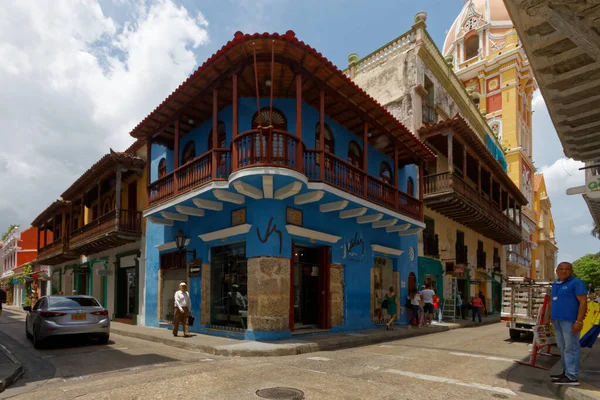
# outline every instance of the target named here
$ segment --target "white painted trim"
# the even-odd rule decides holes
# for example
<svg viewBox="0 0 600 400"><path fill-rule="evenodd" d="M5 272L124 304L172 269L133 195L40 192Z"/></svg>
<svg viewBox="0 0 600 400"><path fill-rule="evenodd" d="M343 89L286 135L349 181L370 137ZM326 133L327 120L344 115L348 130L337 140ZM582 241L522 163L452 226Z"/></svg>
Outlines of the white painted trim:
<svg viewBox="0 0 600 400"><path fill-rule="evenodd" d="M242 181L234 181L233 184L234 188L241 194L249 197L255 199L263 199L263 194L262 190L254 186L249 184Z"/></svg>
<svg viewBox="0 0 600 400"><path fill-rule="evenodd" d="M249 232L252 226L251 224L245 224L236 226L215 231L199 235L197 236L205 242L208 242L214 240L227 238L229 237L247 233Z"/></svg>
<svg viewBox="0 0 600 400"><path fill-rule="evenodd" d="M286 229L290 235L293 235L307 238L309 239L322 241L334 244L338 242L341 238L341 237L317 231L304 228L294 225L285 225Z"/></svg>
<svg viewBox="0 0 600 400"><path fill-rule="evenodd" d="M322 199L325 193L322 191L313 191L299 195L294 196L294 204L297 205L301 205L319 201Z"/></svg>
<svg viewBox="0 0 600 400"><path fill-rule="evenodd" d="M387 219L389 220L384 220L376 221L372 223L372 227L375 229L379 228L390 227L394 225L398 222L398 219Z"/></svg>
<svg viewBox="0 0 600 400"><path fill-rule="evenodd" d="M341 219L345 219L350 218L359 217L363 215L369 210L365 207L360 207L362 208L357 208L341 211L340 210L339 216Z"/></svg>
<svg viewBox="0 0 600 400"><path fill-rule="evenodd" d="M372 214L364 216L358 217L357 219L357 223L360 224L364 224L378 221L382 219L383 218L383 214L381 213L377 213L379 214Z"/></svg>
<svg viewBox="0 0 600 400"><path fill-rule="evenodd" d="M263 186L264 198L272 199L273 197L274 192L273 187L274 187L273 182L274 180L272 175L266 175L262 177Z"/></svg>
<svg viewBox="0 0 600 400"><path fill-rule="evenodd" d="M274 175L285 176L293 178L302 182L306 184L308 182L308 178L303 174L292 170L287 168L271 167L253 167L249 168L245 168L234 172L229 176L229 182L232 182L241 178L250 176L261 175Z"/></svg>
<svg viewBox="0 0 600 400"><path fill-rule="evenodd" d="M389 233L396 232L400 232L405 231L409 229L411 225L409 224L401 224L403 225L398 225L394 226L386 227L386 232Z"/></svg>
<svg viewBox="0 0 600 400"><path fill-rule="evenodd" d="M335 211L339 211L344 209L348 206L349 202L346 200L341 200L343 201L338 201L320 205L320 211L321 213L325 213Z"/></svg>
<svg viewBox="0 0 600 400"><path fill-rule="evenodd" d="M160 251L164 251L168 250L175 249L177 248L175 240L171 242L167 242L163 244L157 245L154 247ZM186 239L185 245L187 246L190 242L191 241L190 239Z"/></svg>
<svg viewBox="0 0 600 400"><path fill-rule="evenodd" d="M297 194L302 188L302 183L300 182L293 182L275 191L274 196L274 198L278 200L282 200Z"/></svg>
<svg viewBox="0 0 600 400"><path fill-rule="evenodd" d="M235 193L220 189L216 189L214 190L213 191L213 195L219 200L229 202L240 205L245 203L245 198L243 195Z"/></svg>
<svg viewBox="0 0 600 400"><path fill-rule="evenodd" d="M202 209L197 208L193 207L190 207L178 205L174 207L178 213L186 215L198 217L202 217L205 215L205 211Z"/></svg>
<svg viewBox="0 0 600 400"><path fill-rule="evenodd" d="M174 221L169 219L165 219L158 217L152 216L148 216L147 218L150 223L162 225L172 226L174 225Z"/></svg>
<svg viewBox="0 0 600 400"><path fill-rule="evenodd" d="M216 211L222 211L223 209L223 204L224 203L211 200L196 198L192 200L195 206L202 209L206 209Z"/></svg>
<svg viewBox="0 0 600 400"><path fill-rule="evenodd" d="M374 252L382 253L385 255L390 255L399 256L403 254L405 252L402 250L388 247L380 245L374 244L372 244L371 247Z"/></svg>
<svg viewBox="0 0 600 400"><path fill-rule="evenodd" d="M416 229L407 230L409 231L398 232L398 236L408 236L415 235L422 231L424 229L422 228L414 228Z"/></svg>
<svg viewBox="0 0 600 400"><path fill-rule="evenodd" d="M161 214L163 218L173 220L185 222L187 222L190 216L172 212L162 211Z"/></svg>
<svg viewBox="0 0 600 400"><path fill-rule="evenodd" d="M225 181L218 181L216 182L211 182L195 190L182 195L162 204L156 206L145 211L143 215L145 217L152 215L181 203L187 200L192 199L204 193L211 191L215 189L229 189L229 183Z"/></svg>
<svg viewBox="0 0 600 400"><path fill-rule="evenodd" d="M393 217L412 224L422 228L426 228L424 223L399 213L369 202L365 200L353 195L340 190L322 182L307 183L308 190L323 190L342 198L381 213L384 213Z"/></svg>

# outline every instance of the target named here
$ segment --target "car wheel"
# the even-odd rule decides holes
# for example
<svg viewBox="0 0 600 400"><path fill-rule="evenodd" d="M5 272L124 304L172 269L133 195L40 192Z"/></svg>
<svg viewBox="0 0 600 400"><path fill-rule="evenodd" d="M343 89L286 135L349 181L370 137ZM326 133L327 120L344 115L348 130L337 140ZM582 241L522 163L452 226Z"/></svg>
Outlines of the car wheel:
<svg viewBox="0 0 600 400"><path fill-rule="evenodd" d="M514 329L510 329L509 332L510 338L513 340L519 340L521 336L521 331Z"/></svg>
<svg viewBox="0 0 600 400"><path fill-rule="evenodd" d="M108 344L109 340L109 334L107 334L100 336L98 339L98 343L103 345Z"/></svg>
<svg viewBox="0 0 600 400"><path fill-rule="evenodd" d="M35 327L33 327L33 345L35 349L43 349L46 342L38 338Z"/></svg>
<svg viewBox="0 0 600 400"><path fill-rule="evenodd" d="M27 321L25 324L25 331L27 339L31 340L32 339L32 335L28 332L27 327Z"/></svg>

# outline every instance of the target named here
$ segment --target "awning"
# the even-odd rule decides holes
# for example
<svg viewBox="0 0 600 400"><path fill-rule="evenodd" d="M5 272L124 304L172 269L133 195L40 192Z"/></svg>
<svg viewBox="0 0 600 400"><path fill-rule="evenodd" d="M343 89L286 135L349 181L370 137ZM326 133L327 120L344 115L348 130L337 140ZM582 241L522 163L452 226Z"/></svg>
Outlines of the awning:
<svg viewBox="0 0 600 400"><path fill-rule="evenodd" d="M490 281L494 280L491 276L487 274L483 271L477 271L475 272L479 275L477 277L480 279L490 280Z"/></svg>

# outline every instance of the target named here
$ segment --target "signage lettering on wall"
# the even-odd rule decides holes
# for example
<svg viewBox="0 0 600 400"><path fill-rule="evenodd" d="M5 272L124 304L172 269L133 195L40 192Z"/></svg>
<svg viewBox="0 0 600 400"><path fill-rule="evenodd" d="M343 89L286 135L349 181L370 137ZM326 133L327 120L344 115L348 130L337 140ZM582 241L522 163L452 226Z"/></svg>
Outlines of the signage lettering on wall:
<svg viewBox="0 0 600 400"><path fill-rule="evenodd" d="M261 243L265 243L269 240L270 236L274 233L278 233L277 234L279 238L279 252L281 255L282 251L282 232L277 229L276 224L273 224L273 217L271 217L267 226L264 238L261 236L258 226L256 229L257 234L258 238Z"/></svg>
<svg viewBox="0 0 600 400"><path fill-rule="evenodd" d="M354 235L345 239L343 246L344 251L343 258L348 260L357 262L362 261L365 251L365 247L362 232L355 232Z"/></svg>

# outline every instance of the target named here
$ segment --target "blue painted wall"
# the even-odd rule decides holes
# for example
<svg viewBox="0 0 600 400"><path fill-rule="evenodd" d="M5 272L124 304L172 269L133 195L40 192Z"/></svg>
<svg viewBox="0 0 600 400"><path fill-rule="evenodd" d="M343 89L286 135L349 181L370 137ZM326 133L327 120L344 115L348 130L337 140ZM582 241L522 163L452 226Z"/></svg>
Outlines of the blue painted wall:
<svg viewBox="0 0 600 400"><path fill-rule="evenodd" d="M350 142L355 141L362 149L363 143L361 138L335 122L327 116L325 121L332 131L334 136L334 155L348 161L348 150ZM212 119L205 121L189 133L180 139L179 156L180 161L186 144L191 141L195 143L196 157L208 151L208 145L209 135L212 128ZM303 102L302 111L303 122L302 129L303 141L308 149L315 148L315 129L319 121L319 114L318 110ZM252 98L243 98L239 100L238 110L239 130L240 134L251 129L253 115L257 112L256 100ZM281 111L286 117L288 124L288 131L296 135L296 106L295 99L274 99L274 107ZM166 157L167 163L167 174L173 170L173 151L158 145L152 145L152 165L151 181L157 180L158 163L161 158ZM370 145L368 151L368 173L376 177L380 177L380 167L383 160L393 167L393 160ZM232 121L232 106L227 106L219 112L218 119L225 123L227 146L231 147L232 135L231 127ZM399 188L406 191L407 180L410 175L416 183L416 166L412 165L400 169L398 176ZM262 98L260 101L261 107L269 107L269 98Z"/></svg>

